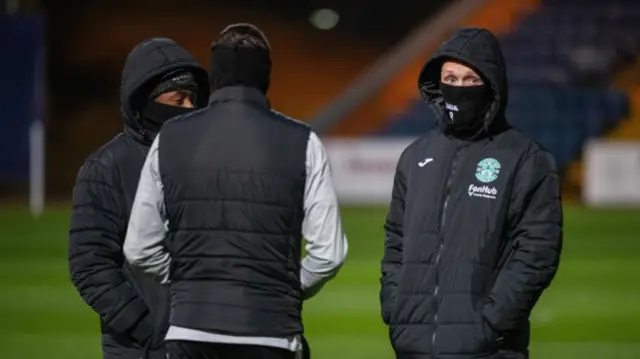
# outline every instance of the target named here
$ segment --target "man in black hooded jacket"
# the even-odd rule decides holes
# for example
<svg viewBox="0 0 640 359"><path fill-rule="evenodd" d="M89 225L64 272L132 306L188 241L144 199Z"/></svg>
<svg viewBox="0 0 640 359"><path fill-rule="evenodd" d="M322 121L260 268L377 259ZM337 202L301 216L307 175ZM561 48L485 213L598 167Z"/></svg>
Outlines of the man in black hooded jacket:
<svg viewBox="0 0 640 359"><path fill-rule="evenodd" d="M68 251L71 280L84 300L100 317L102 336L103 359L139 359L148 355L152 358L166 359L166 352L161 344L168 324L169 296L167 289L132 270L126 263L122 250L129 217L144 160L151 144L163 122L175 116L187 113L207 104L209 92L208 76L205 69L184 49L170 39L155 38L139 43L128 56L122 75L121 88L121 108L125 123L125 130L88 157L79 172L74 190Z"/></svg>
<svg viewBox="0 0 640 359"><path fill-rule="evenodd" d="M552 280L558 267L562 241L562 213L559 178L554 158L531 139L509 126L505 117L508 90L504 59L497 40L488 30L466 27L458 31L423 67L418 80L419 90L423 98L437 113L439 127L411 144L400 157L393 186L391 203L385 226L386 234L380 293L383 321L389 325L390 338L397 357L405 359L504 358L527 359L530 331L529 316L539 297Z"/></svg>

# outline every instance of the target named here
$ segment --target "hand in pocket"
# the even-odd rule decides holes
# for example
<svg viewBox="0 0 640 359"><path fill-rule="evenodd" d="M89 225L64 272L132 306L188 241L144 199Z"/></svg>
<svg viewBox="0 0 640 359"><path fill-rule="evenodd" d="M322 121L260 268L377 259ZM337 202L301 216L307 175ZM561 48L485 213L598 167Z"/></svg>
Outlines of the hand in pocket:
<svg viewBox="0 0 640 359"><path fill-rule="evenodd" d="M495 331L490 325L488 321L482 315L482 320L483 328L485 339L490 348L496 348L498 347L501 340L501 338L500 334Z"/></svg>

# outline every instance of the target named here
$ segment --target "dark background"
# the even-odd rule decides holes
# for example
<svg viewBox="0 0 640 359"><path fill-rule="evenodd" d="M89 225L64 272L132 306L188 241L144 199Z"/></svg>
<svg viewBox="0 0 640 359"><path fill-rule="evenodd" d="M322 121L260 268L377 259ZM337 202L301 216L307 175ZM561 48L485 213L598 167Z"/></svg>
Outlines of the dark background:
<svg viewBox="0 0 640 359"><path fill-rule="evenodd" d="M163 1L87 0L83 1L44 1L39 5L28 2L21 2L22 9L39 10L46 12L47 78L47 188L49 195L68 195L77 169L88 154L121 129L122 125L118 110L118 96L120 71L128 51L146 37L163 36L174 38L195 55L206 67L208 44L226 24L244 21L253 22L264 29L274 46L274 83L271 95L274 107L303 120L313 115L345 85L380 54L447 1L399 1L275 0L202 1L195 0ZM340 21L334 29L327 31L316 30L308 20L311 13L318 8L332 8L340 14ZM308 94L307 99L292 98L288 91L293 86L300 87L295 92ZM342 57L346 50L350 59Z"/></svg>

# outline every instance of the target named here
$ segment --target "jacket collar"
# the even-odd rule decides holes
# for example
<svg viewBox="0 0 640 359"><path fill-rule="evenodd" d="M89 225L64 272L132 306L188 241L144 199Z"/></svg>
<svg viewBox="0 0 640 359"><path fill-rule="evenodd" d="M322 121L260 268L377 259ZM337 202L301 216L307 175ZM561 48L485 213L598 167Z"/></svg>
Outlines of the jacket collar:
<svg viewBox="0 0 640 359"><path fill-rule="evenodd" d="M131 137L136 141L148 147L152 144L157 134L147 130L141 129L143 130L137 130L127 125L126 124L124 132Z"/></svg>
<svg viewBox="0 0 640 359"><path fill-rule="evenodd" d="M230 87L225 87L214 91L210 97L210 105L220 102L248 102L256 104L266 108L270 108L270 103L267 97L259 90L251 87L241 86L232 86Z"/></svg>

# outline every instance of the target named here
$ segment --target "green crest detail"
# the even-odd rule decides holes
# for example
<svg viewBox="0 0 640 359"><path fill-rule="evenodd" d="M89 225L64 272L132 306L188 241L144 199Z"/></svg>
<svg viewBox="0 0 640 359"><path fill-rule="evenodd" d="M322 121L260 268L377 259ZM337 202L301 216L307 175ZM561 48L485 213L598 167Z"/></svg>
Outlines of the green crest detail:
<svg viewBox="0 0 640 359"><path fill-rule="evenodd" d="M484 183L488 183L492 182L497 179L501 166L500 162L493 158L485 158L478 163L476 172L475 176L479 181Z"/></svg>

